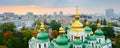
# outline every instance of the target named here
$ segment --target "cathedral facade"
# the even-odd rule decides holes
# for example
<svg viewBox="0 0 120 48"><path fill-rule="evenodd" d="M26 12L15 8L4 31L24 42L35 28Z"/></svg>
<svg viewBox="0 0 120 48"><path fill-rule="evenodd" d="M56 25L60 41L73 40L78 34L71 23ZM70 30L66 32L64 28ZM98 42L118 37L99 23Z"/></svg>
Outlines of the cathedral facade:
<svg viewBox="0 0 120 48"><path fill-rule="evenodd" d="M59 29L59 33L58 37L50 41L50 38L47 31L44 29L44 24L42 23L40 27L40 30L38 32L37 37L33 37L29 40L28 44L29 42L29 48L112 48L112 43L110 39L109 38L105 38L104 32L101 30L101 25L99 21L97 25L97 30L94 32L91 31L93 30L89 27L89 23L90 22L86 21L86 25L84 28L83 25L79 20L81 19L79 19L80 17L78 12L78 8L76 8L75 21L71 23L72 24L68 27L69 29L67 30L67 34L65 34L65 31L63 27L65 26L61 26Z"/></svg>

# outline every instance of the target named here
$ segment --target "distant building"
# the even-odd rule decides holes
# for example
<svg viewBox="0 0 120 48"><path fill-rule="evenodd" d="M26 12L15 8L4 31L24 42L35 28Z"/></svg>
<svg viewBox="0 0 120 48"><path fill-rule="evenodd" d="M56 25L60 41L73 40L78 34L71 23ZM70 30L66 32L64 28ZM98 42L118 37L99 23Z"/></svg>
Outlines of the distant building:
<svg viewBox="0 0 120 48"><path fill-rule="evenodd" d="M15 14L11 12L7 12L3 13L4 17L13 17Z"/></svg>
<svg viewBox="0 0 120 48"><path fill-rule="evenodd" d="M110 18L114 18L114 9L106 9L106 16Z"/></svg>
<svg viewBox="0 0 120 48"><path fill-rule="evenodd" d="M59 14L59 16L63 16L63 11L60 11Z"/></svg>
<svg viewBox="0 0 120 48"><path fill-rule="evenodd" d="M57 12L53 12L53 16L57 16Z"/></svg>
<svg viewBox="0 0 120 48"><path fill-rule="evenodd" d="M29 16L33 16L33 12L29 12L25 15Z"/></svg>

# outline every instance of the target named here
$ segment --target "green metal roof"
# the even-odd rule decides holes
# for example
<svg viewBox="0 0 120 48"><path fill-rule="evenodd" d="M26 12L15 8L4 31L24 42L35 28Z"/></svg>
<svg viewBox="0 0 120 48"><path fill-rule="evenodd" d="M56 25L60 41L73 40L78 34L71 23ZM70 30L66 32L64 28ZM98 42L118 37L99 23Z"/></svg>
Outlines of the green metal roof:
<svg viewBox="0 0 120 48"><path fill-rule="evenodd" d="M82 45L82 41L79 39L75 39L73 42L74 45Z"/></svg>
<svg viewBox="0 0 120 48"><path fill-rule="evenodd" d="M40 42L46 42L50 40L49 37L48 33L46 33L48 32L44 30L44 31L38 33L37 37L37 41Z"/></svg>
<svg viewBox="0 0 120 48"><path fill-rule="evenodd" d="M59 35L55 40L54 38L51 42L54 46L56 48L68 48L72 45L71 44L66 36L67 35L61 34L63 35Z"/></svg>
<svg viewBox="0 0 120 48"><path fill-rule="evenodd" d="M68 39L67 39L65 35L64 37L64 33L63 35L59 35L56 40L56 43L62 45L67 44L68 43Z"/></svg>
<svg viewBox="0 0 120 48"><path fill-rule="evenodd" d="M94 36L88 36L86 39L90 41L95 41L96 39L96 37Z"/></svg>
<svg viewBox="0 0 120 48"><path fill-rule="evenodd" d="M104 35L104 33L101 29L97 29L95 32L95 35L100 35L98 36Z"/></svg>
<svg viewBox="0 0 120 48"><path fill-rule="evenodd" d="M86 32L90 33L92 30L89 26L87 26L84 28L85 32Z"/></svg>
<svg viewBox="0 0 120 48"><path fill-rule="evenodd" d="M54 47L51 43L50 46L47 48L54 48Z"/></svg>
<svg viewBox="0 0 120 48"><path fill-rule="evenodd" d="M37 42L36 41L35 37L32 37L30 41L29 39L29 44L33 45Z"/></svg>

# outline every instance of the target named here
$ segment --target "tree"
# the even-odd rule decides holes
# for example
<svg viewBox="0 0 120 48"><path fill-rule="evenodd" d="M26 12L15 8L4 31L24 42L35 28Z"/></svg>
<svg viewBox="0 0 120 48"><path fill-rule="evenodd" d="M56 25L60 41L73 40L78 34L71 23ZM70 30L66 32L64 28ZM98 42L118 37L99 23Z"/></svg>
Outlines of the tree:
<svg viewBox="0 0 120 48"><path fill-rule="evenodd" d="M38 29L36 29L38 28L34 29L32 34L35 38L36 37L38 33Z"/></svg>
<svg viewBox="0 0 120 48"><path fill-rule="evenodd" d="M0 33L0 45L3 45L3 35L4 34Z"/></svg>
<svg viewBox="0 0 120 48"><path fill-rule="evenodd" d="M119 26L117 23L111 22L107 24L108 27L113 26Z"/></svg>
<svg viewBox="0 0 120 48"><path fill-rule="evenodd" d="M45 26L46 31L49 32L49 27L47 26Z"/></svg>
<svg viewBox="0 0 120 48"><path fill-rule="evenodd" d="M94 22L97 23L99 22L99 19L98 19Z"/></svg>
<svg viewBox="0 0 120 48"><path fill-rule="evenodd" d="M107 23L106 19L103 20L103 25L106 25Z"/></svg>
<svg viewBox="0 0 120 48"><path fill-rule="evenodd" d="M114 31L113 27L103 27L102 30L105 34L105 36L111 38L115 37Z"/></svg>
<svg viewBox="0 0 120 48"><path fill-rule="evenodd" d="M51 36L51 38L55 38L59 35L58 34L57 30L53 30Z"/></svg>
<svg viewBox="0 0 120 48"><path fill-rule="evenodd" d="M45 21L44 24L49 26L51 24Z"/></svg>
<svg viewBox="0 0 120 48"><path fill-rule="evenodd" d="M97 29L97 24L91 24L90 27L91 28L93 32Z"/></svg>
<svg viewBox="0 0 120 48"><path fill-rule="evenodd" d="M7 46L9 48L15 48L14 39L13 41L13 36L8 36L10 37L6 37L9 39L5 42L5 46Z"/></svg>
<svg viewBox="0 0 120 48"><path fill-rule="evenodd" d="M22 43L24 48L28 48L28 42L31 37L32 37L32 32L34 31L27 29L26 29L22 31L23 37L23 43Z"/></svg>
<svg viewBox="0 0 120 48"><path fill-rule="evenodd" d="M15 32L15 29L16 27L14 23L9 22L7 23L2 24L0 25L0 29L3 33L4 32L8 31Z"/></svg>
<svg viewBox="0 0 120 48"><path fill-rule="evenodd" d="M41 24L42 23L38 20L34 22L32 26L34 26L35 28L36 25L40 26Z"/></svg>
<svg viewBox="0 0 120 48"><path fill-rule="evenodd" d="M10 31L6 31L5 33L4 31L3 37L4 35L3 42L4 43L10 38L7 38L13 34L14 33Z"/></svg>
<svg viewBox="0 0 120 48"><path fill-rule="evenodd" d="M87 19L84 19L84 27L86 24Z"/></svg>
<svg viewBox="0 0 120 48"><path fill-rule="evenodd" d="M120 48L120 36L119 36L112 38L112 43L113 41L112 47L115 48Z"/></svg>
<svg viewBox="0 0 120 48"><path fill-rule="evenodd" d="M52 20L50 24L52 28L52 30L57 30L58 32L61 25L60 23L56 22L56 20Z"/></svg>

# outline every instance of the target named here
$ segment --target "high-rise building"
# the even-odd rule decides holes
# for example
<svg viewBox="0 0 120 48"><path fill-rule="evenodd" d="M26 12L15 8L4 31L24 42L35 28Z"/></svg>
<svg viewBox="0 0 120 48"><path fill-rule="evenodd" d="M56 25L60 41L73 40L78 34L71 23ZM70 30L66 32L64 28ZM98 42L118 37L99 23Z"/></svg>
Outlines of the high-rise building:
<svg viewBox="0 0 120 48"><path fill-rule="evenodd" d="M53 12L53 16L57 16L57 12Z"/></svg>
<svg viewBox="0 0 120 48"><path fill-rule="evenodd" d="M32 16L33 16L33 12L29 12L25 15Z"/></svg>
<svg viewBox="0 0 120 48"><path fill-rule="evenodd" d="M59 14L59 16L63 16L63 11L60 11Z"/></svg>
<svg viewBox="0 0 120 48"><path fill-rule="evenodd" d="M110 8L111 9L106 9L106 16L110 18L114 18L114 9Z"/></svg>
<svg viewBox="0 0 120 48"><path fill-rule="evenodd" d="M2 14L5 16L3 17L12 17L16 15L12 12L6 12Z"/></svg>

